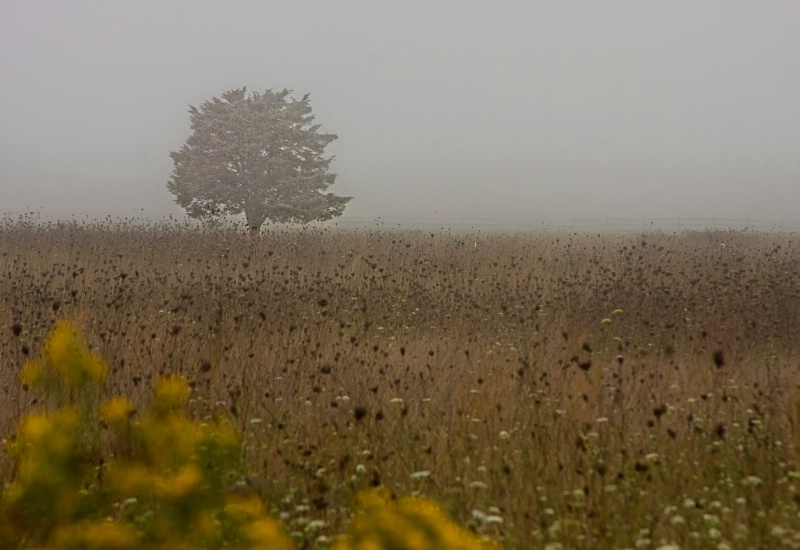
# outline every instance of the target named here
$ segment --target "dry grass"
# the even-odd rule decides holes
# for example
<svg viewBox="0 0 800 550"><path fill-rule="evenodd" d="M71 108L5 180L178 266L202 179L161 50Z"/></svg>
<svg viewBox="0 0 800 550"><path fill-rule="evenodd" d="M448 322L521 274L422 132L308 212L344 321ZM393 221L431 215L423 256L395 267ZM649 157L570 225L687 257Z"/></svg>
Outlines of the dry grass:
<svg viewBox="0 0 800 550"><path fill-rule="evenodd" d="M647 548L672 543L692 548L757 547L800 543L794 442L800 411L796 411L797 331L800 319L800 242L796 236L725 232L599 236L560 234L481 234L310 230L265 234L256 239L231 232L201 232L161 226L63 225L38 226L7 221L0 231L0 299L5 325L0 332L0 433L6 434L38 396L18 388L17 370L39 347L57 318L74 318L113 368L111 389L144 400L158 374L182 373L194 381L193 413L199 418L221 409L234 416L246 433L246 458L253 484L298 531L311 519L324 519L332 533L342 532L358 489L380 483L400 495L417 492L437 499L462 523L505 540L508 547Z"/></svg>

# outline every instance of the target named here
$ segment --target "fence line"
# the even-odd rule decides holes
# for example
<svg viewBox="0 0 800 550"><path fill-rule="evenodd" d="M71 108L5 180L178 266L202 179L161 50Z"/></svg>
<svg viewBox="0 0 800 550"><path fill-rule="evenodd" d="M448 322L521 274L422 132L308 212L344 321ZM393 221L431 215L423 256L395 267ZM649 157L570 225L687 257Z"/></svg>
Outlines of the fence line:
<svg viewBox="0 0 800 550"><path fill-rule="evenodd" d="M595 218L555 218L519 217L513 218L422 216L343 216L317 225L325 227L387 229L452 230L523 231L570 231L588 233L636 233L652 231L674 232L712 230L733 230L783 232L800 232L800 220L773 220L750 218L687 217ZM42 223L63 221L112 223L122 221L134 223L161 223L190 224L198 222L179 213L116 213L35 211L26 213L12 212L0 213L0 220L23 221ZM233 219L231 225L242 224L243 220Z"/></svg>

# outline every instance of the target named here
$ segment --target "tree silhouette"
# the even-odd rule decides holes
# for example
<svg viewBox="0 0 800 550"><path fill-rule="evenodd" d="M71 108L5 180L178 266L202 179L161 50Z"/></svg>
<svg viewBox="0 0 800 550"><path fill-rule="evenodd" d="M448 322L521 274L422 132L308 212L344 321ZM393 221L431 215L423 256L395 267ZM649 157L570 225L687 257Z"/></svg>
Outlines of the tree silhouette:
<svg viewBox="0 0 800 550"><path fill-rule="evenodd" d="M320 132L320 125L314 123L308 93L300 101L290 97L290 91L254 93L242 88L232 90L203 103L199 108L193 106L189 109L192 133L180 150L171 153L174 169L167 186L178 204L192 217L209 221L217 220L228 215L245 214L250 230L257 231L266 220L284 223L306 223L340 216L351 198L324 192L335 182L336 175L328 170L334 157L324 157L324 148L338 137Z"/></svg>

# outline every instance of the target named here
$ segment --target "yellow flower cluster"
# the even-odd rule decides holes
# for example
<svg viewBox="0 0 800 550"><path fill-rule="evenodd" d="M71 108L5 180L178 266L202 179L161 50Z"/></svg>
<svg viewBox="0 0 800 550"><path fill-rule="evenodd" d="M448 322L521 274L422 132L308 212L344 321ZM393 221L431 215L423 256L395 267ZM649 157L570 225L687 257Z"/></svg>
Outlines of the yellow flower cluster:
<svg viewBox="0 0 800 550"><path fill-rule="evenodd" d="M190 549L210 548L290 550L295 547L280 521L269 516L259 495L232 494L229 474L238 469L242 445L239 432L222 416L201 423L191 420L184 409L192 391L186 378L166 377L156 383L153 402L147 411L139 415L128 398L115 395L101 404L82 395L98 391L108 371L104 362L87 351L73 326L60 322L45 347L44 359L26 364L21 374L22 383L68 397L66 404L52 411L31 412L20 420L17 435L8 439L5 450L16 466L14 482L0 491L0 548L30 548L64 550ZM452 523L434 502L416 499L390 500L383 491L366 492L348 534L333 544L334 550L427 549L480 549L498 548ZM110 426L113 442L102 446L99 425Z"/></svg>
<svg viewBox="0 0 800 550"><path fill-rule="evenodd" d="M133 406L129 399L123 396L116 396L104 403L101 409L101 419L110 425L119 428L126 426L131 417L134 412Z"/></svg>
<svg viewBox="0 0 800 550"><path fill-rule="evenodd" d="M153 406L154 410L162 414L181 409L190 398L191 390L186 379L182 377L173 376L160 379L155 391L155 402Z"/></svg>
<svg viewBox="0 0 800 550"><path fill-rule="evenodd" d="M89 352L79 337L76 329L69 321L61 321L56 326L50 338L45 347L44 360L31 362L24 366L21 375L21 379L24 384L32 387L37 386L48 379L48 375L54 373L71 387L79 386L91 382L101 382L106 378L108 371L108 366L102 358Z"/></svg>
<svg viewBox="0 0 800 550"><path fill-rule="evenodd" d="M246 519L221 510L231 483L227 474L237 470L242 445L238 431L223 417L201 424L190 419L183 408L192 392L186 378L166 377L157 382L149 411L138 415L130 399L117 395L100 404L90 397L97 394L108 372L104 362L88 351L70 323L59 323L46 344L43 359L26 364L20 376L23 383L63 397L68 402L56 410L31 412L20 420L17 435L9 439L5 449L17 466L14 480L0 495L0 548L40 548L72 550L147 548L156 549L229 547L233 549L288 548L293 547L281 524L267 515L261 503ZM114 439L110 446L101 446L99 422L111 428ZM99 456L113 455L98 467Z"/></svg>
<svg viewBox="0 0 800 550"><path fill-rule="evenodd" d="M130 525L107 521L83 521L72 524L60 526L55 530L53 534L51 547L60 548L77 548L89 550L124 550L137 548L139 542L136 530Z"/></svg>
<svg viewBox="0 0 800 550"><path fill-rule="evenodd" d="M75 504L82 471L80 462L83 452L80 442L81 426L79 411L69 405L53 414L32 413L21 419L18 436L7 447L7 451L17 462L17 476L3 494L2 505L19 510L23 515L32 519L47 517L61 520L70 518Z"/></svg>
<svg viewBox="0 0 800 550"><path fill-rule="evenodd" d="M333 550L383 550L396 549L429 550L445 549L452 550L496 550L500 548L497 544L483 539L453 523L435 502L429 500L408 497L393 501L385 489L376 489L362 494L360 498L360 511L352 522L347 536L333 545Z"/></svg>
<svg viewBox="0 0 800 550"><path fill-rule="evenodd" d="M250 548L268 550L293 550L292 540L286 535L280 522L268 516L261 499L257 495L241 496L233 495L227 499L224 511L225 516L235 524L244 525L242 536Z"/></svg>

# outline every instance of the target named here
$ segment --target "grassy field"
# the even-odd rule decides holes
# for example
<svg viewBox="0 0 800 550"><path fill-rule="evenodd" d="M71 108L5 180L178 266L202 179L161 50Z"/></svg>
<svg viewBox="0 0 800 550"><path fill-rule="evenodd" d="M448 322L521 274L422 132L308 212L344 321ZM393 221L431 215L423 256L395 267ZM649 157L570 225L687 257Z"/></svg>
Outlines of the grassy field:
<svg viewBox="0 0 800 550"><path fill-rule="evenodd" d="M298 536L298 547L314 547L317 536L341 533L351 517L354 496L365 487L381 484L399 496L417 494L436 499L458 523L502 541L509 548L737 548L800 547L797 447L800 395L797 390L800 313L800 239L795 235L724 232L628 235L447 233L310 230L266 233L257 238L230 232L196 232L161 226L63 225L37 226L7 221L0 231L0 434L11 434L22 413L39 404L40 394L20 388L18 370L37 353L57 319L72 318L112 368L109 391L129 395L142 406L159 375L182 373L193 382L190 412L197 418L224 411L243 429L249 482Z"/></svg>

